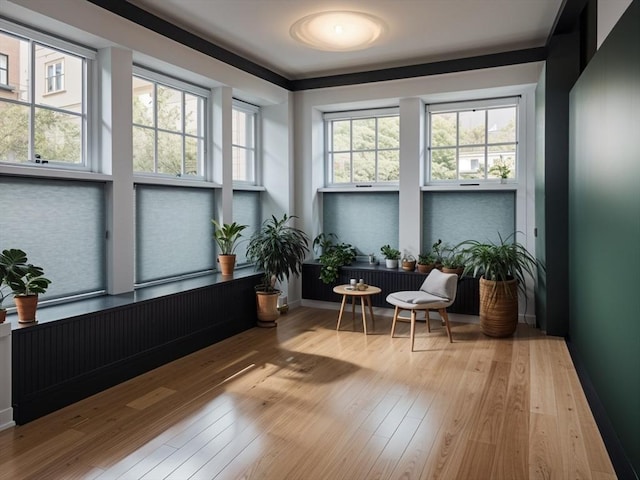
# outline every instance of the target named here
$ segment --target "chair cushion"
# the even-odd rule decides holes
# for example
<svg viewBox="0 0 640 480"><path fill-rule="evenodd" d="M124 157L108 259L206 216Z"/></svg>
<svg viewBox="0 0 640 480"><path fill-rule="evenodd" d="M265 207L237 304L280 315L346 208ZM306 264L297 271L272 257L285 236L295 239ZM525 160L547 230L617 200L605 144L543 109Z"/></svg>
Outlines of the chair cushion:
<svg viewBox="0 0 640 480"><path fill-rule="evenodd" d="M386 299L387 302L405 309L414 309L437 308L441 308L436 305L442 305L447 303L448 299L439 297L422 291L401 291L389 294Z"/></svg>
<svg viewBox="0 0 640 480"><path fill-rule="evenodd" d="M458 278L455 274L446 274L437 269L433 269L424 281L419 290L429 293L447 300L451 299L452 288L455 288Z"/></svg>

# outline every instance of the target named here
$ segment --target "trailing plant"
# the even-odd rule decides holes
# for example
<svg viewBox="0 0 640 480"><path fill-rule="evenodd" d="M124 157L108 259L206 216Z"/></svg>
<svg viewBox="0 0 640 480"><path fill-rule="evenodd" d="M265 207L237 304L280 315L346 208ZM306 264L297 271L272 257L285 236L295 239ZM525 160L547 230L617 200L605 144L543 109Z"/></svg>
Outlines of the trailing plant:
<svg viewBox="0 0 640 480"><path fill-rule="evenodd" d="M537 261L523 245L515 241L508 241L516 235L514 233L503 239L499 234L499 242L482 242L474 240L465 241L458 245L465 254L465 266L464 275L470 274L474 276L482 275L487 280L501 282L516 279L520 290L525 291L526 274L533 277Z"/></svg>
<svg viewBox="0 0 640 480"><path fill-rule="evenodd" d="M318 260L321 265L320 272L320 279L323 283L328 284L336 281L339 275L339 270L342 266L351 264L356 259L356 249L350 244L342 242L334 243L338 238L335 234L331 233L327 234L321 233L314 239L313 243L314 247L319 246L322 248L322 253L319 257Z"/></svg>
<svg viewBox="0 0 640 480"><path fill-rule="evenodd" d="M298 276L301 271L303 262L309 250L308 244L309 240L307 235L301 230L287 224L290 220L298 217L285 215L280 220L273 216L263 222L262 227L251 236L247 249L247 256L250 261L255 262L255 268L263 271L263 278L257 289L268 292L272 292L276 290L274 285L276 281L283 281L293 275Z"/></svg>
<svg viewBox="0 0 640 480"><path fill-rule="evenodd" d="M48 278L44 277L44 272L42 268L28 263L27 256L25 252L19 249L4 249L0 255L0 273L2 276L0 279L0 287L4 284L8 287L15 296L22 296L45 293L51 282ZM7 295L0 292L2 296L0 300L4 300Z"/></svg>
<svg viewBox="0 0 640 480"><path fill-rule="evenodd" d="M385 258L385 259L392 260L396 260L400 257L401 253L400 251L394 248L387 244L381 247L381 252Z"/></svg>
<svg viewBox="0 0 640 480"><path fill-rule="evenodd" d="M233 255L239 239L242 231L247 228L247 225L242 225L235 222L228 224L220 224L215 220L211 220L215 227L214 235L213 237L220 249L219 255Z"/></svg>

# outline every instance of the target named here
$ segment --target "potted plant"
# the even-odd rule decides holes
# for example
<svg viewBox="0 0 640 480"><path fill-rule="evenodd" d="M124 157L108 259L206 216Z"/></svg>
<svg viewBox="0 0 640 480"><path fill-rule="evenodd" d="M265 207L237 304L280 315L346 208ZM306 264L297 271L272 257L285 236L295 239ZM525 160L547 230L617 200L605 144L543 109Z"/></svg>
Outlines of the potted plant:
<svg viewBox="0 0 640 480"><path fill-rule="evenodd" d="M313 246L314 250L321 249L321 253L318 260L321 265L320 274L320 278L324 284L328 284L336 281L339 275L339 270L342 266L351 264L356 259L356 250L351 244L340 242L335 243L334 240L337 240L337 236L332 233L326 234L321 232L313 241Z"/></svg>
<svg viewBox="0 0 640 480"><path fill-rule="evenodd" d="M247 258L255 263L256 268L263 271L262 281L256 288L258 326L265 327L272 327L277 326L275 322L280 313L277 308L277 303L280 291L275 288L276 281L282 281L289 278L292 274L296 276L300 274L303 262L309 250L308 245L309 241L307 235L302 231L287 224L290 220L297 217L284 215L280 220L273 216L263 222L262 227L251 236L247 250Z"/></svg>
<svg viewBox="0 0 640 480"><path fill-rule="evenodd" d="M503 158L501 154L499 160L496 160L490 168L489 172L494 174L500 178L501 183L506 183L507 179L508 179L511 172L510 166L507 163Z"/></svg>
<svg viewBox="0 0 640 480"><path fill-rule="evenodd" d="M430 252L428 253L423 253L418 255L417 268L418 272L428 274L435 266L435 255Z"/></svg>
<svg viewBox="0 0 640 480"><path fill-rule="evenodd" d="M214 234L214 239L220 250L218 254L218 260L222 275L231 275L234 271L236 259L235 250L242 231L248 227L234 222L230 224L220 224L215 220L211 220L215 227Z"/></svg>
<svg viewBox="0 0 640 480"><path fill-rule="evenodd" d="M442 261L441 259L443 273L456 273L459 277L463 275L465 263L464 256L462 252L458 251L456 247L451 247L447 246L442 249Z"/></svg>
<svg viewBox="0 0 640 480"><path fill-rule="evenodd" d="M398 260L400 256L401 252L387 244L381 247L381 252L385 258L386 262L386 268L398 268Z"/></svg>
<svg viewBox="0 0 640 480"><path fill-rule="evenodd" d="M27 323L34 322L37 316L35 316L38 300L38 294L45 293L51 281L44 277L44 272L42 268L28 263L27 256L25 252L19 249L5 249L0 256L0 267L3 278L2 283L8 286L11 291L14 295L19 323Z"/></svg>
<svg viewBox="0 0 640 480"><path fill-rule="evenodd" d="M417 262L415 258L412 254L407 254L402 258L401 269L407 271L414 271L416 267Z"/></svg>
<svg viewBox="0 0 640 480"><path fill-rule="evenodd" d="M525 292L525 286L526 274L534 277L534 269L537 263L536 259L531 255L523 245L515 241L508 241L512 235L504 239L500 238L498 243L489 242L485 243L474 240L465 241L459 246L464 248L465 262L464 274L480 275L480 323L482 331L488 336L501 337L512 335L517 327L518 317L518 290Z"/></svg>

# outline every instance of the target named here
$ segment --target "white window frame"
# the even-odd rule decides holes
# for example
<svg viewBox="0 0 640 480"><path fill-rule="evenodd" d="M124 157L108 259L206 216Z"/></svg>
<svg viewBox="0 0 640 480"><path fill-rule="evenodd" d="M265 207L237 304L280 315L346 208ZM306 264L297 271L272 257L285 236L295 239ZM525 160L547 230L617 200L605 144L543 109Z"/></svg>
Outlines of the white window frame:
<svg viewBox="0 0 640 480"><path fill-rule="evenodd" d="M96 91L94 70L97 55L96 51L21 25L15 24L0 18L0 33L6 34L27 42L29 46L29 63L28 67L29 95L29 100L11 99L0 99L3 101L29 107L29 136L28 157L26 162L20 163L0 161L0 165L10 165L14 167L37 165L43 167L68 170L90 171L95 162L89 158L89 152L93 151L92 140L94 136L89 130L89 126L95 124L93 120L94 110L88 98L88 91ZM62 112L66 114L75 113L45 105L36 104L35 79L35 51L37 44L60 52L78 57L82 60L82 111L78 115L81 119L81 162L76 164L67 162L61 162L54 159L44 159L36 158L35 145L35 111L36 107Z"/></svg>
<svg viewBox="0 0 640 480"><path fill-rule="evenodd" d="M426 115L425 142L427 146L425 158L426 165L425 172L425 185L460 185L491 184L500 183L500 179L492 178L487 178L487 170L484 179L431 179L431 156L433 150L431 146L432 126L431 113L445 113L449 112L456 113L475 110L487 110L511 107L516 107L516 125L514 178L510 179L509 183L517 183L522 156L521 147L521 122L522 109L520 103L520 96L441 103L426 104ZM485 160L487 155L487 147L500 144L489 143L487 137L487 125L485 125ZM459 132L457 132L456 149L460 149L459 140ZM460 166L458 157L456 162L458 175Z"/></svg>
<svg viewBox="0 0 640 480"><path fill-rule="evenodd" d="M211 90L153 71L134 65L132 75L154 84L154 126L150 126L137 124L132 121L132 128L137 127L154 130L156 139L154 147L154 172L133 170L134 176L184 180L185 181L205 181L209 161L210 125L210 118L209 111L212 105ZM178 176L157 172L158 160L157 150L158 146L158 132L168 132L174 134L178 133L159 128L157 122L157 98L156 93L158 84L182 92L182 130L180 134L183 138L202 138L203 150L198 166L198 175L184 175L184 171ZM184 97L185 93L203 98L202 124L198 130L202 132L202 136L185 133L185 107ZM185 144L183 140L182 150L183 160L182 166L184 167Z"/></svg>
<svg viewBox="0 0 640 480"><path fill-rule="evenodd" d="M3 57L5 60L5 66L0 66L0 72L2 72L3 73L6 80L4 83L0 75L0 86L7 87L9 87L9 56L8 54L0 53L0 57Z"/></svg>
<svg viewBox="0 0 640 480"><path fill-rule="evenodd" d="M400 112L399 107L388 107L384 108L326 113L323 115L324 126L325 148L325 171L326 179L325 184L327 188L337 188L367 186L387 187L399 185L399 181L378 181L378 152L382 150L396 150L394 149L379 149L377 143L375 148L376 160L376 180L369 182L333 182L333 164L330 158L334 152L332 149L331 123L335 121L340 121L372 118L376 119L376 136L378 131L377 124L377 119L384 117L399 116ZM353 180L353 158L351 159L351 180ZM354 149L350 149L350 156L353 157ZM398 148L398 155L400 151L400 142Z"/></svg>
<svg viewBox="0 0 640 480"><path fill-rule="evenodd" d="M232 150L239 149L253 153L253 163L252 167L253 173L253 178L243 180L233 178L233 185L241 187L244 186L254 186L259 184L259 169L260 163L259 152L262 150L259 148L260 142L259 133L260 129L258 127L261 120L261 111L259 107L234 98L232 104L232 110L237 110L253 116L253 130L251 133L253 140L253 145L247 145L237 144L232 142ZM232 158L234 157L232 152Z"/></svg>

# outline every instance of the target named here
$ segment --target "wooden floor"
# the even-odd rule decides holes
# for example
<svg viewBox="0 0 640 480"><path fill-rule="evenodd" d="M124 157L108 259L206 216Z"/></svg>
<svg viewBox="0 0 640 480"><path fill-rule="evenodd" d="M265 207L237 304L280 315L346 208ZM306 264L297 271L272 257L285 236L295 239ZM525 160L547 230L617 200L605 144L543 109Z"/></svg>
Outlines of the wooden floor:
<svg viewBox="0 0 640 480"><path fill-rule="evenodd" d="M341 332L334 331L338 312L300 307L281 317L278 329L254 329L217 344L26 425L0 432L0 479L214 479L498 479L607 479L616 478L562 339L544 336L523 324L511 339L494 339L483 336L475 324L452 323L454 343L450 344L438 320L432 320L432 333L427 335L424 323L417 326L416 352L409 352L408 324L398 324L399 338L390 338L390 317L378 317L373 335L363 336L361 322L344 321Z"/></svg>

